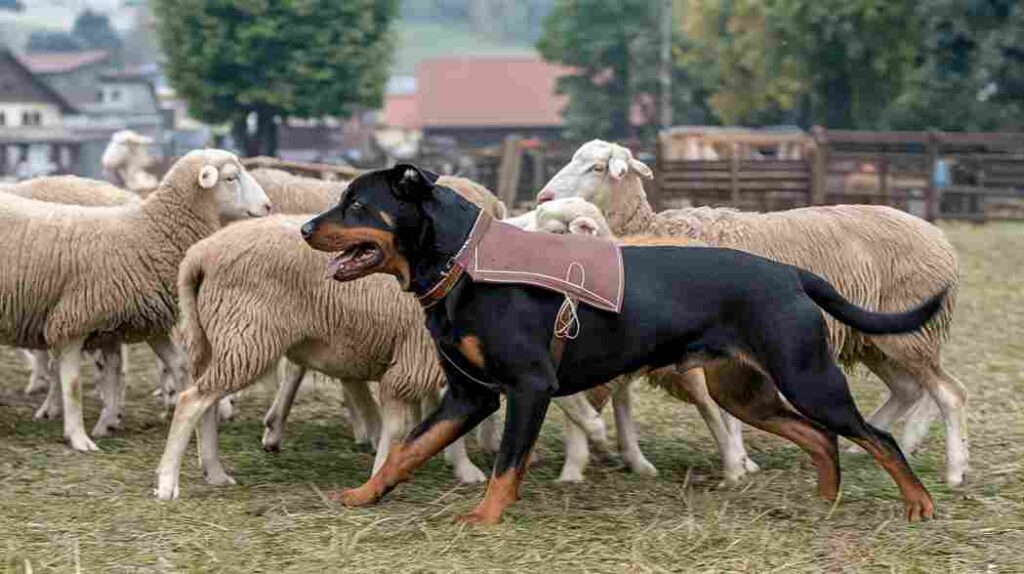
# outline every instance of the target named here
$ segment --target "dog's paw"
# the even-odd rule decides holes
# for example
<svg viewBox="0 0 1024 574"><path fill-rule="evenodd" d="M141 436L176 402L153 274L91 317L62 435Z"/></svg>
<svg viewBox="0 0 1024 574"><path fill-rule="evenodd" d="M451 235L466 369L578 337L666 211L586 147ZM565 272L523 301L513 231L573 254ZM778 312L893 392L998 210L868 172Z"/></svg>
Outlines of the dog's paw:
<svg viewBox="0 0 1024 574"><path fill-rule="evenodd" d="M374 504L379 500L380 496L376 491L364 485L356 488L347 489L340 491L332 491L327 493L327 498L332 501L340 503L345 506L350 508L367 506Z"/></svg>
<svg viewBox="0 0 1024 574"><path fill-rule="evenodd" d="M474 510L473 512L468 513L455 516L452 522L461 523L478 526L486 526L499 524L501 521L501 514L495 515Z"/></svg>

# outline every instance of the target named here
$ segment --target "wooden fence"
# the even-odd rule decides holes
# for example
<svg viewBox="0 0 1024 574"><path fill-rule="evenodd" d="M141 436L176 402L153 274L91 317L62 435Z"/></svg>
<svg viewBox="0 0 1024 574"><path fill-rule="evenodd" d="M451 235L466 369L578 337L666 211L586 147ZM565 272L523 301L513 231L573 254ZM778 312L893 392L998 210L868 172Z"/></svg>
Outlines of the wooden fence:
<svg viewBox="0 0 1024 574"><path fill-rule="evenodd" d="M875 132L814 129L809 135L799 131L778 133L743 130L710 130L702 128L668 130L659 136L656 182L650 198L657 209L688 205L730 206L748 210L772 211L810 205L849 203L890 205L929 219L991 220L1006 219L1024 220L1024 133ZM940 169L948 173L940 178Z"/></svg>

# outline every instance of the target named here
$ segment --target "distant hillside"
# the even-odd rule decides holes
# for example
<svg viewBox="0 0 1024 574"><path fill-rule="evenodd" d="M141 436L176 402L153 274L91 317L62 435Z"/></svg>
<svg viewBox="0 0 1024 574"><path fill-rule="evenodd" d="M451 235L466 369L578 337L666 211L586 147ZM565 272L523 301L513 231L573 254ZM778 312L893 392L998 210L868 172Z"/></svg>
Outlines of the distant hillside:
<svg viewBox="0 0 1024 574"><path fill-rule="evenodd" d="M436 57L459 55L515 55L530 54L534 52L531 46L524 44L508 44L471 32L463 26L455 24L442 24L421 22L399 21L397 25L398 37L392 73L398 75L413 75L418 63L424 59Z"/></svg>

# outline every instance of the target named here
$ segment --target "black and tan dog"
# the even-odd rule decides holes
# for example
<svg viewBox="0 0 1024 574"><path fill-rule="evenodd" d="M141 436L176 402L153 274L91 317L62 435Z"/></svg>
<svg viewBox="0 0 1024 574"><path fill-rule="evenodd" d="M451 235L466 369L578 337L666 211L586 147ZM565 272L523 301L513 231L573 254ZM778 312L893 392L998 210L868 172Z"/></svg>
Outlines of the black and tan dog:
<svg viewBox="0 0 1024 574"><path fill-rule="evenodd" d="M821 309L849 325L871 334L899 333L918 329L940 308L943 292L912 311L890 314L868 312L847 302L824 280L808 272L735 250L703 247L622 246L621 255L625 279L619 314L579 305L577 318L584 329L555 354L551 351L555 320L566 299L557 293L531 286L476 283L453 264L478 221L479 209L449 189L435 184L436 176L408 165L369 173L352 181L341 204L306 223L301 232L312 248L337 253L329 270L336 280L349 281L373 273L391 273L409 290L434 304L426 310L426 323L440 351L449 386L442 404L392 450L384 466L363 485L331 496L349 506L371 505L409 476L416 468L498 408L500 392L507 396L506 425L493 475L483 500L463 521L494 524L516 498L551 397L575 393L627 373L672 365L682 370L703 364L708 373L710 391L718 402L741 419L791 439L810 452L819 473L819 493L830 501L838 495L839 477L836 435L847 437L869 451L898 484L910 521L932 517L933 502L890 435L867 424L856 408L845 379L828 348ZM791 411L779 400L776 388L798 412Z"/></svg>

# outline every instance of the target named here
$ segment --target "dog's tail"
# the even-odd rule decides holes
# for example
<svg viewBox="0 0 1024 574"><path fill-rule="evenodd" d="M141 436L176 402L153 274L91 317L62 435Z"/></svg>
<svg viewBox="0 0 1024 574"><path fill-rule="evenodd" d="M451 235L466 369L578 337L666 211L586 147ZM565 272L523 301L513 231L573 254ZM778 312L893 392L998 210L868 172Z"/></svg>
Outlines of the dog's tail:
<svg viewBox="0 0 1024 574"><path fill-rule="evenodd" d="M195 249L190 249L179 268L178 281L179 306L180 314L179 331L188 354L190 378L194 381L205 371L211 356L211 346L204 330L200 322L197 307L197 298L204 278L203 259L200 252Z"/></svg>
<svg viewBox="0 0 1024 574"><path fill-rule="evenodd" d="M949 291L948 286L916 308L904 312L894 313L872 312L857 306L847 300L826 280L806 270L798 269L798 274L805 293L821 308L837 320L864 333L877 335L906 333L920 329L924 325L939 311Z"/></svg>

